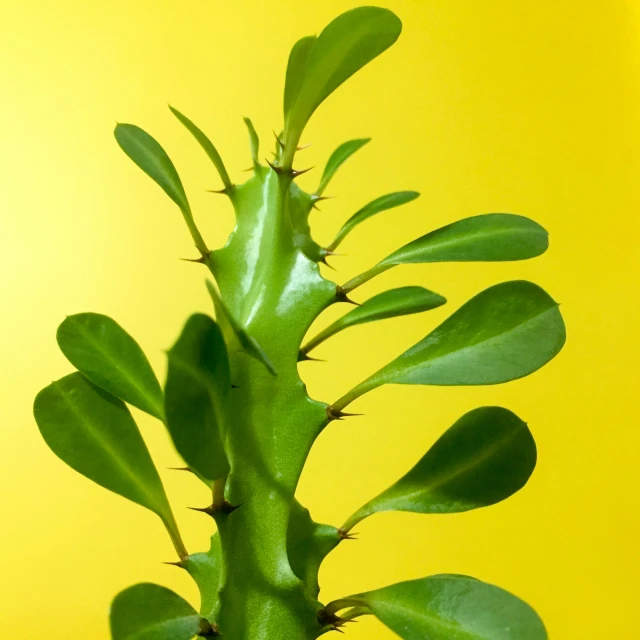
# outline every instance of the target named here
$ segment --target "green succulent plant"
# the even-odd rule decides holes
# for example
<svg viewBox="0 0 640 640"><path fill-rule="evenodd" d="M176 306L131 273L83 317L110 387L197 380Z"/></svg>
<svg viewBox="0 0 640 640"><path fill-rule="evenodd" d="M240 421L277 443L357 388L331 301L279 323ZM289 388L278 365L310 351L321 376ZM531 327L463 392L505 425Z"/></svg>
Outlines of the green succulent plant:
<svg viewBox="0 0 640 640"><path fill-rule="evenodd" d="M178 556L176 565L191 574L201 593L199 612L171 590L152 584L139 584L122 591L112 603L110 618L112 640L179 640L219 636L232 640L311 640L360 616L373 615L404 640L540 640L547 637L541 620L527 604L497 587L462 575L436 575L322 603L317 575L322 561L361 520L383 510L450 514L495 504L524 487L536 464L536 444L525 422L505 407L481 407L462 416L400 480L355 512L340 528L315 522L295 497L296 486L313 442L330 422L345 418L348 405L361 395L384 384L481 385L502 383L534 373L561 350L566 335L557 303L537 285L524 281L503 282L477 294L415 345L331 404L309 398L297 365L317 345L341 330L375 320L426 311L445 304L443 296L420 287L400 287L374 296L304 343L310 324L330 305L348 302L352 291L378 274L402 263L523 260L543 254L549 244L545 230L527 217L498 213L471 217L430 232L398 250L346 284L337 285L320 274L319 265L360 222L416 198L416 192L397 192L374 200L351 217L326 249L312 239L307 218L335 173L368 139L346 141L331 155L315 194L298 188L293 162L305 125L315 110L339 85L397 41L402 22L390 10L363 6L340 15L318 35L299 40L290 52L284 94L284 126L272 162L261 162L257 132L247 118L254 172L244 184L234 184L212 142L189 118L171 109L211 159L238 221L225 246L211 251L199 231L177 170L159 143L136 125L118 123L114 135L124 152L167 193L181 211L204 265L214 279L207 282L216 316L192 314L168 355L168 372L163 389L137 342L112 318L91 312L67 317L57 330L58 345L77 371L44 388L35 399L34 414L42 436L56 455L87 478L155 512L166 526ZM211 504L202 509L217 525L207 551L192 554L186 550L159 476L127 405L140 409L163 422L186 467L211 490Z"/></svg>

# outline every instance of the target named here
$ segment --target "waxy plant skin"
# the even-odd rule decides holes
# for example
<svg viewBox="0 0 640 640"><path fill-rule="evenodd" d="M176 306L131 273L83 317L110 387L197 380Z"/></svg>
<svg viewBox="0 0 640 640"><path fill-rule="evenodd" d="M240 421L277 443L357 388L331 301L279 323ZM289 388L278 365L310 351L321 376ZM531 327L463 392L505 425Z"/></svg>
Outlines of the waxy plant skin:
<svg viewBox="0 0 640 640"><path fill-rule="evenodd" d="M77 371L44 388L35 399L34 413L43 438L58 457L86 477L159 515L177 551L176 566L194 578L201 595L199 610L165 587L147 583L132 586L115 597L110 614L112 640L189 640L199 637L233 640L310 640L331 631L347 631L353 619L371 614L404 640L542 640L548 636L539 617L526 603L497 587L463 575L434 575L323 603L318 582L319 565L361 520L384 510L445 514L485 507L504 500L524 486L536 465L536 444L525 422L506 408L482 406L460 417L403 477L359 509L340 528L315 522L295 497L296 487L313 442L330 422L348 417L351 402L384 384L481 385L508 382L536 371L560 352L566 335L557 303L541 288L527 281L505 281L477 294L415 345L331 404L309 398L297 369L315 347L338 332L368 322L427 311L447 303L443 296L416 285L389 290L355 305L352 292L373 277L401 263L507 261L534 258L548 249L547 231L520 215L493 213L467 218L423 235L348 282L337 284L320 275L319 266L358 225L373 216L416 199L418 193L406 190L378 197L350 217L327 248L312 239L308 218L336 172L369 139L354 139L339 146L329 159L316 192L306 194L295 182L304 170L293 164L305 125L320 104L348 78L391 46L400 35L402 23L390 10L365 6L340 15L317 36L304 37L293 46L286 71L283 127L268 162L260 156L258 135L247 118L253 173L244 184L233 184L215 147L202 130L174 107L171 111L209 157L222 181L221 197L230 198L237 224L224 247L211 250L199 230L175 166L155 139L134 124L117 124L114 137L127 156L163 189L181 211L197 250L212 302L212 315L192 314L169 352L166 382L161 385L136 341L112 318L91 312L66 317L56 334L60 348ZM164 424L187 469L211 490L211 502L199 509L213 524L209 550L196 553L186 550L161 481L127 405L139 408ZM326 308L340 303L349 311L317 336L304 338L310 326Z"/></svg>

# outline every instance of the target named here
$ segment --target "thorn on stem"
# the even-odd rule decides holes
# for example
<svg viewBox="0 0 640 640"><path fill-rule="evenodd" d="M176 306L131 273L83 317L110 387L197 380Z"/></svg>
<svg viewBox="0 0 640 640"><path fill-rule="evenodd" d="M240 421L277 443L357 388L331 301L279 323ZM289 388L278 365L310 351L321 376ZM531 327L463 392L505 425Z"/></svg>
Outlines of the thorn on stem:
<svg viewBox="0 0 640 640"><path fill-rule="evenodd" d="M214 624L209 623L205 618L201 618L199 622L199 630L196 636L206 638L217 637L221 636L220 632L218 627Z"/></svg>
<svg viewBox="0 0 640 640"><path fill-rule="evenodd" d="M163 562L162 564L173 566L180 568L185 568L185 560L181 560L178 562Z"/></svg>
<svg viewBox="0 0 640 640"><path fill-rule="evenodd" d="M225 500L220 506L210 505L204 508L198 508L188 507L188 509L204 513L214 518L216 515L221 514L229 515L234 511L242 505L233 505Z"/></svg>
<svg viewBox="0 0 640 640"><path fill-rule="evenodd" d="M344 302L352 304L360 307L360 303L358 303L349 298L347 294L343 291L339 284L336 288L336 300L340 302Z"/></svg>
<svg viewBox="0 0 640 640"><path fill-rule="evenodd" d="M205 260L204 256L199 257L201 258L195 259L190 259L180 258L180 260L194 263L205 264L206 262L206 258Z"/></svg>
<svg viewBox="0 0 640 640"><path fill-rule="evenodd" d="M338 410L337 411L331 406L327 406L326 412L328 416L330 421L337 420L341 420L346 417L361 416L364 414L350 413L345 412Z"/></svg>
<svg viewBox="0 0 640 640"><path fill-rule="evenodd" d="M169 467L168 470L184 471L188 472L193 473L192 469L191 469L188 467Z"/></svg>
<svg viewBox="0 0 640 640"><path fill-rule="evenodd" d="M357 533L352 533L343 529L338 529L338 534L341 540L357 540Z"/></svg>
<svg viewBox="0 0 640 640"><path fill-rule="evenodd" d="M326 362L326 360L315 358L310 356L306 353L301 350L299 352L298 358L298 362L308 361L321 362Z"/></svg>

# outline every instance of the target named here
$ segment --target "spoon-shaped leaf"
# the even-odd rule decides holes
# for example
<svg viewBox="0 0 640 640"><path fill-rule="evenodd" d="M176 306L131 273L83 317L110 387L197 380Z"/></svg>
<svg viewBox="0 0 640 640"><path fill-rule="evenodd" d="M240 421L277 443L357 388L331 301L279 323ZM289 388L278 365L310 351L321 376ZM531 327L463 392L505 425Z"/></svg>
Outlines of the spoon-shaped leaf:
<svg viewBox="0 0 640 640"><path fill-rule="evenodd" d="M335 250L348 234L358 225L367 219L379 213L396 207L412 201L419 197L420 193L413 191L404 191L388 194L380 197L370 202L353 215L342 227L333 242L326 248L331 251Z"/></svg>
<svg viewBox="0 0 640 640"><path fill-rule="evenodd" d="M118 594L112 603L110 613L111 636L113 640L190 640L201 631L200 617L190 604L172 591L164 587L150 583L142 583L130 587Z"/></svg>
<svg viewBox="0 0 640 640"><path fill-rule="evenodd" d="M536 449L535 442L525 422L509 410L499 407L483 407L468 412L451 427L407 474L352 515L341 529L348 531L359 522L372 514L387 511L405 511L421 513L455 513L492 505L508 498L524 486L534 470L536 462Z"/></svg>
<svg viewBox="0 0 640 640"><path fill-rule="evenodd" d="M200 593L201 600L200 611L201 615L208 619L214 611L218 601L222 575L222 556L220 539L217 532L211 536L210 549L206 552L192 554L184 561L183 566L196 583Z"/></svg>
<svg viewBox="0 0 640 640"><path fill-rule="evenodd" d="M376 295L334 322L303 346L300 353L305 354L335 334L349 327L378 320L412 314L434 309L446 303L446 299L438 294L418 286L409 286L393 289Z"/></svg>
<svg viewBox="0 0 640 640"><path fill-rule="evenodd" d="M529 259L540 255L545 252L548 246L548 235L545 229L532 220L519 215L494 213L475 216L458 221L429 233L409 243L396 251L366 272L358 276L342 287L345 292L351 290L396 265L412 263L486 261L511 261Z"/></svg>
<svg viewBox="0 0 640 640"><path fill-rule="evenodd" d="M431 577L403 582L349 598L349 600L366 605L377 618L404 640L546 640L547 636L543 623L531 607L515 596L497 587L469 577L457 575L437 575Z"/></svg>
<svg viewBox="0 0 640 640"><path fill-rule="evenodd" d="M425 338L355 388L333 405L334 409L339 410L364 393L383 384L481 385L502 383L529 375L551 360L561 349L565 340L565 327L557 304L543 289L528 281L509 281L489 288L472 298Z"/></svg>
<svg viewBox="0 0 640 640"><path fill-rule="evenodd" d="M36 397L34 405L34 415L40 431L46 443L56 455L72 468L98 484L153 511L162 519L181 558L187 555L183 545L161 481L137 426L125 404L120 400L92 383L80 373L73 373L44 388Z"/></svg>
<svg viewBox="0 0 640 640"><path fill-rule="evenodd" d="M284 111L285 119L287 119L296 100L304 79L310 54L317 41L317 36L306 36L297 41L294 45L290 53L286 73L284 95Z"/></svg>
<svg viewBox="0 0 640 640"><path fill-rule="evenodd" d="M214 285L210 281L206 281L206 285L213 302L218 320L225 323L230 330L239 348L250 356L262 363L273 375L277 374L270 360L260 345L235 318L228 309Z"/></svg>
<svg viewBox="0 0 640 640"><path fill-rule="evenodd" d="M254 126L252 122L248 117L244 117L243 120L247 128L249 136L250 146L253 164L255 168L260 165L259 156L259 138Z"/></svg>
<svg viewBox="0 0 640 640"><path fill-rule="evenodd" d="M222 159L214 145L204 132L187 117L173 107L169 106L170 110L176 117L187 129L191 133L210 159L216 169L226 188L231 188L232 184Z"/></svg>
<svg viewBox="0 0 640 640"><path fill-rule="evenodd" d="M185 462L199 474L212 481L227 475L229 467L224 447L225 417L224 413L226 397L231 387L228 355L222 334L217 324L205 314L194 314L188 320L178 340L168 353L168 371L165 389L165 409L167 426L175 446Z"/></svg>
<svg viewBox="0 0 640 640"><path fill-rule="evenodd" d="M204 254L208 255L209 251L195 223L187 197L180 179L174 165L160 144L150 135L135 125L118 123L115 129L114 134L119 145L132 161L159 185L165 192L179 207L197 248Z"/></svg>
<svg viewBox="0 0 640 640"><path fill-rule="evenodd" d="M344 142L332 153L323 172L319 187L316 191L316 196L321 196L332 179L341 166L357 151L370 141L372 138L365 138L361 139L356 139Z"/></svg>
<svg viewBox="0 0 640 640"><path fill-rule="evenodd" d="M315 43L306 45L306 54L297 53L296 73L291 76L297 80L289 83L289 72L286 85L291 87L285 94L285 150L284 165L290 167L301 134L308 120L319 105L338 87L360 69L392 45L400 35L402 24L398 17L389 10L375 7L359 7L346 12L331 22L322 32Z"/></svg>
<svg viewBox="0 0 640 640"><path fill-rule="evenodd" d="M147 359L139 345L121 326L108 316L94 313L82 313L67 317L58 328L57 339L60 349L70 362L84 375L95 384L124 401L164 421L163 395L160 385Z"/></svg>

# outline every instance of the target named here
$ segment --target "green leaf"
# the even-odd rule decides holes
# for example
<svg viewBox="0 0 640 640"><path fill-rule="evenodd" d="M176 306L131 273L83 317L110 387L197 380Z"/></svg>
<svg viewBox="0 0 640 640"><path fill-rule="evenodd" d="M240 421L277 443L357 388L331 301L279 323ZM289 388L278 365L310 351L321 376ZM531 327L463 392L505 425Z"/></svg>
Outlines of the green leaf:
<svg viewBox="0 0 640 640"><path fill-rule="evenodd" d="M353 215L343 226L332 243L326 249L333 251L355 227L367 219L379 213L407 203L412 201L419 197L420 193L413 191L401 191L382 196L370 202Z"/></svg>
<svg viewBox="0 0 640 640"><path fill-rule="evenodd" d="M405 640L546 640L547 636L543 623L531 607L513 595L497 587L469 577L457 575L437 575L431 577L403 582L356 596L349 599L363 603L380 621Z"/></svg>
<svg viewBox="0 0 640 640"><path fill-rule="evenodd" d="M220 538L217 532L211 536L210 549L206 552L191 554L184 563L184 567L194 580L199 590L201 599L200 614L208 620L213 621L213 615L218 605L219 591L222 585L222 555Z"/></svg>
<svg viewBox="0 0 640 640"><path fill-rule="evenodd" d="M80 373L73 373L44 388L36 397L34 405L34 415L40 431L46 443L57 456L73 469L102 486L153 511L163 520L181 557L186 556L162 483L137 426L125 404L117 398L96 386Z"/></svg>
<svg viewBox="0 0 640 640"><path fill-rule="evenodd" d="M132 161L159 185L172 200L184 211L190 211L190 207L182 184L174 165L164 150L156 140L141 128L135 125L118 123L115 129L114 135L119 145Z"/></svg>
<svg viewBox="0 0 640 640"><path fill-rule="evenodd" d="M105 315L93 313L80 313L66 318L58 328L57 339L60 349L70 362L85 376L95 384L124 401L164 421L163 395L160 385L147 359L139 345L117 322Z"/></svg>
<svg viewBox="0 0 640 640"><path fill-rule="evenodd" d="M168 371L165 389L165 409L167 426L177 450L188 465L199 474L212 481L227 475L229 467L223 444L226 426L225 413L226 398L231 386L228 356L225 343L219 327L212 319L203 314L194 314L188 320L178 340L168 353Z"/></svg>
<svg viewBox="0 0 640 640"><path fill-rule="evenodd" d="M248 130L253 164L255 168L260 165L259 156L259 138L254 126L252 122L248 117L244 117L243 120Z"/></svg>
<svg viewBox="0 0 640 640"><path fill-rule="evenodd" d="M119 145L132 161L159 185L181 210L182 214L197 247L203 255L210 253L205 242L195 224L189 203L182 184L174 165L160 144L151 136L136 125L118 123L115 129L114 134Z"/></svg>
<svg viewBox="0 0 640 640"><path fill-rule="evenodd" d="M561 349L565 340L565 327L557 304L543 289L528 281L509 281L489 288L472 298L425 338L352 390L333 406L338 411L355 398L383 384L480 385L502 383L529 375L551 360Z"/></svg>
<svg viewBox="0 0 640 640"><path fill-rule="evenodd" d="M207 279L206 284L209 293L212 298L217 318L219 322L224 322L229 329L237 344L239 349L260 362L275 376L276 372L270 360L260 345L234 317L228 309L214 285Z"/></svg>
<svg viewBox="0 0 640 640"><path fill-rule="evenodd" d="M199 616L190 604L172 591L164 587L150 583L141 583L128 588L117 595L111 606L110 615L110 624L112 640L192 640L201 629Z"/></svg>
<svg viewBox="0 0 640 640"><path fill-rule="evenodd" d="M171 106L168 107L177 118L189 131L207 154L216 169L226 188L232 188L232 183L222 160L217 150L211 141L201 129L194 124L191 120L176 109Z"/></svg>
<svg viewBox="0 0 640 640"><path fill-rule="evenodd" d="M387 511L406 511L420 513L456 513L496 504L514 494L526 484L536 465L536 444L526 424L509 410L499 407L483 407L468 412L450 428L445 433L409 472L389 488L373 499L352 515L341 529L348 531L359 522L372 514Z"/></svg>
<svg viewBox="0 0 640 640"><path fill-rule="evenodd" d="M284 114L286 120L296 100L305 75L310 54L317 41L317 36L306 36L297 41L294 45L289 56L285 80L284 99Z"/></svg>
<svg viewBox="0 0 640 640"><path fill-rule="evenodd" d="M369 142L372 138L364 138L351 140L343 143L333 152L328 161L323 173L320 184L316 192L317 197L322 195L331 180L342 165L357 151Z"/></svg>
<svg viewBox="0 0 640 640"><path fill-rule="evenodd" d="M392 45L400 35L402 24L398 17L389 10L375 7L360 7L346 12L331 22L322 32L315 43L307 42L296 52L295 65L289 64L285 94L285 166L289 166L304 127L315 110L331 93L356 72Z"/></svg>
<svg viewBox="0 0 640 640"><path fill-rule="evenodd" d="M306 354L333 335L349 327L378 320L412 314L434 309L446 303L446 299L438 294L418 286L410 286L393 289L376 295L334 322L306 344L301 350L302 354Z"/></svg>
<svg viewBox="0 0 640 640"><path fill-rule="evenodd" d="M342 287L343 291L348 292L379 274L399 264L443 262L496 261L511 261L529 259L540 255L545 252L548 246L548 235L545 229L532 220L520 215L495 213L476 216L458 221L429 233L399 249L366 272L353 279Z"/></svg>

